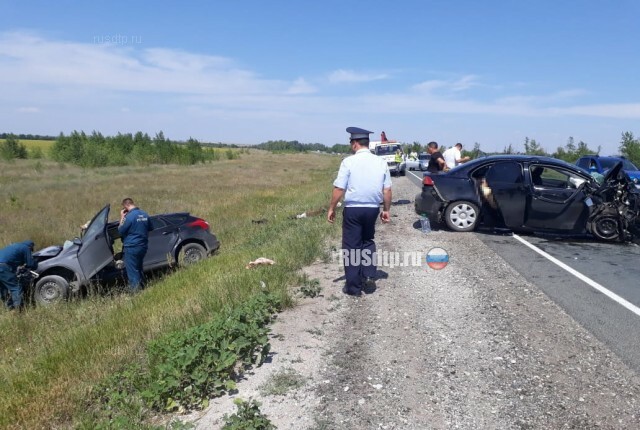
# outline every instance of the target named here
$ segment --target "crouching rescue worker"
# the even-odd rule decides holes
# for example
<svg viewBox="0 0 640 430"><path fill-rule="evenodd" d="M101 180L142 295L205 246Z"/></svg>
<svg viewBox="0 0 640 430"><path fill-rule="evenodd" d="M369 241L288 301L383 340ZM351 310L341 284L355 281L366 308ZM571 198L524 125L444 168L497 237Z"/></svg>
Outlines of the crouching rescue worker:
<svg viewBox="0 0 640 430"><path fill-rule="evenodd" d="M31 270L37 269L37 263L34 259L32 253L34 249L34 241L28 240L22 242L14 243L0 250L0 295L4 301L8 294L9 296L5 303L10 310L21 310L23 305L22 300L22 287L16 275L17 270L22 265Z"/></svg>
<svg viewBox="0 0 640 430"><path fill-rule="evenodd" d="M143 269L143 261L148 249L148 233L152 228L149 216L146 212L135 206L134 201L130 198L125 198L122 202L122 206L120 223L118 230L121 236L123 244L123 258L128 281L128 286L131 292L136 292L145 287L145 281Z"/></svg>
<svg viewBox="0 0 640 430"><path fill-rule="evenodd" d="M328 223L335 222L335 211L338 203L344 195L344 204L342 228L342 249L346 283L343 292L349 295L359 295L363 292L368 293L375 291L376 261L375 224L379 214L382 222L387 224L390 220L390 208L392 196L390 174L387 164L381 157L377 157L369 151L369 131L350 126L346 131L350 134L351 149L355 154L343 160L335 181L328 213ZM380 214L380 203L384 206Z"/></svg>

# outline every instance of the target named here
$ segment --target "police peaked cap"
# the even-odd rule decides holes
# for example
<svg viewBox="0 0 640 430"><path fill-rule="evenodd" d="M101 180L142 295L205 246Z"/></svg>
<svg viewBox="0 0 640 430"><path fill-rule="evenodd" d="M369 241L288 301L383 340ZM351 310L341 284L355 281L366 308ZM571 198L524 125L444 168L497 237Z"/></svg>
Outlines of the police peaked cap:
<svg viewBox="0 0 640 430"><path fill-rule="evenodd" d="M369 139L369 134L374 133L371 131L356 127L349 127L345 130L352 135L351 136L350 139L353 140L365 139Z"/></svg>

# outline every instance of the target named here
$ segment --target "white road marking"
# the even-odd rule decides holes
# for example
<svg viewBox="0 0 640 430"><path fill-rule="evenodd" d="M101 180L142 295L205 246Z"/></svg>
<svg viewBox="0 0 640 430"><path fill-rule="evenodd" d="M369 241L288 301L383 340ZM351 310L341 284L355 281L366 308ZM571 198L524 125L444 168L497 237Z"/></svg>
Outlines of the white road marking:
<svg viewBox="0 0 640 430"><path fill-rule="evenodd" d="M407 170L406 172L411 174L417 178L421 181L423 180L423 177L418 176L412 171ZM423 173L422 170L421 173Z"/></svg>
<svg viewBox="0 0 640 430"><path fill-rule="evenodd" d="M623 298L612 292L600 284L596 282L557 259L519 236L513 233L513 237L525 245L558 266L587 284L637 315L640 316L640 308L629 302Z"/></svg>

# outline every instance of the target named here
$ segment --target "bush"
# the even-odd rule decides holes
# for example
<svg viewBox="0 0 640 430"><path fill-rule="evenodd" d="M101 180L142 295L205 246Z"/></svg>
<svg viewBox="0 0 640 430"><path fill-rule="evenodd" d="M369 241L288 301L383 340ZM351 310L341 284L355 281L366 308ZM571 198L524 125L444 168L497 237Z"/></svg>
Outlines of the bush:
<svg viewBox="0 0 640 430"><path fill-rule="evenodd" d="M25 145L21 144L13 134L9 134L4 141L0 147L0 156L6 160L21 159L27 159L27 150Z"/></svg>
<svg viewBox="0 0 640 430"><path fill-rule="evenodd" d="M144 395L155 409L171 411L180 410L198 409L206 406L210 396L217 396L236 387L233 378L237 362L247 366L254 364L261 364L266 358L270 348L267 325L270 321L274 312L280 309L279 299L262 293L237 309L227 311L222 317L187 331L173 334L151 344L149 350L149 364L151 385Z"/></svg>
<svg viewBox="0 0 640 430"><path fill-rule="evenodd" d="M146 165L154 163L161 164L176 164L191 165L209 160L218 160L220 155L215 151L204 151L200 143L194 139L189 139L185 145L179 144L166 139L161 131L153 140L146 134L137 131L136 135L119 133L112 137L106 137L95 131L88 136L83 132L74 131L68 137L61 133L54 143L51 150L51 155L54 160L62 162L68 162L85 167L96 167L130 165ZM238 158L239 154L229 149L226 153L228 159Z"/></svg>
<svg viewBox="0 0 640 430"><path fill-rule="evenodd" d="M275 430L276 428L265 415L263 415L259 408L260 404L259 402L252 400L246 402L239 398L234 400L234 402L237 408L237 412L231 416L225 415L224 417L225 423L222 429L225 430Z"/></svg>
<svg viewBox="0 0 640 430"><path fill-rule="evenodd" d="M239 369L264 362L270 349L267 326L275 313L281 310L280 299L267 293L261 293L237 308L228 309L209 322L186 331L173 333L149 344L147 367L133 366L109 378L99 386L90 402L89 414L82 422L82 428L139 428L152 409L163 411L184 411L208 406L208 399L235 388L234 376ZM121 424L114 427L105 422Z"/></svg>

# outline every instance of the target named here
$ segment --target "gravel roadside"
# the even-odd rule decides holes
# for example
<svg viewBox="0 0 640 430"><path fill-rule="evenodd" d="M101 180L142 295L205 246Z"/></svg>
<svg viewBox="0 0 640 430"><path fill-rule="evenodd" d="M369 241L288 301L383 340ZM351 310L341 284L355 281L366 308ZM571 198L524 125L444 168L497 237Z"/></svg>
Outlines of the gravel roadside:
<svg viewBox="0 0 640 430"><path fill-rule="evenodd" d="M337 263L319 261L304 270L311 278L320 280L322 297L300 299L300 305L281 314L273 327L271 361L256 369L238 384L237 394L213 400L207 411L184 418L195 423L198 429L221 428L223 414L234 413L233 397L254 398L262 403L261 409L279 429L325 429L528 428L640 428L640 379L612 353L545 296L538 287L525 280L473 234L458 234L442 230L420 234L412 204L417 188L406 178L394 179L394 202L406 203L392 206L392 223L377 226L378 251L418 252L423 257L430 248L439 247L448 251L450 264L442 270L432 270L426 265L398 267L379 267L378 289L372 294L356 298L342 295L342 270Z"/></svg>

